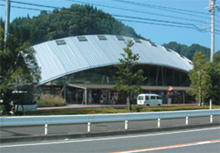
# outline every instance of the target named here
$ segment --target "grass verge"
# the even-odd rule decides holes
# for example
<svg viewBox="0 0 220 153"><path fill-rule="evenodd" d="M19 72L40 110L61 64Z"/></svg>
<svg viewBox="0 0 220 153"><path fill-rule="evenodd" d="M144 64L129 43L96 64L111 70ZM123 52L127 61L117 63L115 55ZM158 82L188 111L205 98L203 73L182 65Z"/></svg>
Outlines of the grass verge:
<svg viewBox="0 0 220 153"><path fill-rule="evenodd" d="M129 111L125 109L106 108L101 108L97 109L92 108L82 109L66 109L48 110L44 110L30 111L25 113L25 115L67 115L86 114L97 114L116 113L120 113L139 112L146 112L165 111L169 111L188 110L205 109L209 109L209 106L193 106L174 105L170 106L144 106L142 107L138 106L134 106L132 107L132 111ZM220 106L213 106L213 110L214 109L220 108Z"/></svg>

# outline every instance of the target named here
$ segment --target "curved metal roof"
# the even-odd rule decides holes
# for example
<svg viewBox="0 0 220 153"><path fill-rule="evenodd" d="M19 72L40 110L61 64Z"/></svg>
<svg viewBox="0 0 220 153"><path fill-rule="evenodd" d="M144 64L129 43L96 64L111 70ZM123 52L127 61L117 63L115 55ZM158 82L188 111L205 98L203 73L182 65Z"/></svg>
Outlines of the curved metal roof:
<svg viewBox="0 0 220 153"><path fill-rule="evenodd" d="M121 53L123 53L126 46L125 42L128 40L133 40L134 44L131 49L133 53L141 55L138 63L142 64L159 65L181 70L187 72L192 69L191 61L185 57L180 55L176 52L172 50L164 48L163 46L153 44L146 40L129 37L122 36L108 35L86 35L82 36L68 37L61 39L49 41L33 46L36 52L36 58L38 63L41 68L41 78L40 85L66 75L69 74L92 68L107 66L111 65L120 64L119 58L123 58L122 57Z"/></svg>

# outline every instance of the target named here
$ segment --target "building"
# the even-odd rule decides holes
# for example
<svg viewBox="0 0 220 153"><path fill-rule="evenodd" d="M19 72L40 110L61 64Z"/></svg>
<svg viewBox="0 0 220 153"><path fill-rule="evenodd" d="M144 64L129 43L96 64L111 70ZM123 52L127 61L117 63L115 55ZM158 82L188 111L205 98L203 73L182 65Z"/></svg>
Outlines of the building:
<svg viewBox="0 0 220 153"><path fill-rule="evenodd" d="M36 52L36 58L42 72L39 88L39 92L43 94L62 94L67 103L78 104L114 104L125 103L125 95L112 89L115 83L113 77L116 71L115 65L120 64L119 58L122 58L123 48L126 48L126 40L133 40L134 44L131 49L133 53L141 55L136 69L140 68L144 70L144 74L147 78L142 87L143 91L141 92L150 93L156 93L162 96L165 103L187 103L191 102L190 98L186 92L186 91L192 89L189 87L190 83L188 73L192 68L192 64L190 60L174 51L159 45L154 44L149 41L130 37L110 35L85 35L83 36L68 37L61 39L49 41L33 46ZM173 89L170 95L166 92L171 85Z"/></svg>

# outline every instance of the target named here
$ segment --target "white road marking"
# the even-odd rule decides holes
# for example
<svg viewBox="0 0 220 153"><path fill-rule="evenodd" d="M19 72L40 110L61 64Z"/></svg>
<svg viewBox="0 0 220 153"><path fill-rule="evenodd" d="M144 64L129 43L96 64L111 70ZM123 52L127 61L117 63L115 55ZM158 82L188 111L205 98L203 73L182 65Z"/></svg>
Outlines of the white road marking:
<svg viewBox="0 0 220 153"><path fill-rule="evenodd" d="M200 145L214 143L219 143L220 141L220 139L215 139L217 140L212 140L206 141L196 142L181 144L174 145L164 146L149 148L142 149L132 150L125 151L113 152L114 153L134 153L145 152L159 150L170 149L177 148L186 147Z"/></svg>

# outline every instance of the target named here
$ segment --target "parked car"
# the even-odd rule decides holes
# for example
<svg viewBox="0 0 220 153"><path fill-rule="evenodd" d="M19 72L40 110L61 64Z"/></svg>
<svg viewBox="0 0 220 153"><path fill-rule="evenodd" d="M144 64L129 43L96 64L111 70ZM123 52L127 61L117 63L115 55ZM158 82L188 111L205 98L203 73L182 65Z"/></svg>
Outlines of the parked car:
<svg viewBox="0 0 220 153"><path fill-rule="evenodd" d="M137 105L142 106L152 106L159 105L157 106L163 105L162 99L161 96L160 96L156 94L139 94L137 98Z"/></svg>

